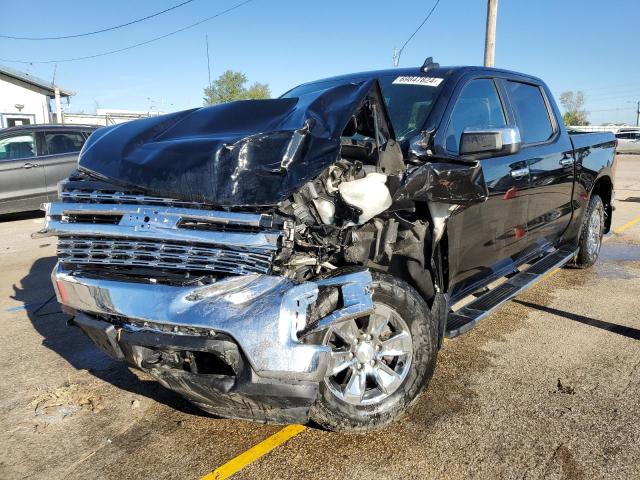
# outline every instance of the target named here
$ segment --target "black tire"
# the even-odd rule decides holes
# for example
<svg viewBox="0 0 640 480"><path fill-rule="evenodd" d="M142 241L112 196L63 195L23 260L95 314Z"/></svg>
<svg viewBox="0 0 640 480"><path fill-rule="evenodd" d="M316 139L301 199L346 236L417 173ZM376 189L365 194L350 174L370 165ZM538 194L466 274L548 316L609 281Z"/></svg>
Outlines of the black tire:
<svg viewBox="0 0 640 480"><path fill-rule="evenodd" d="M605 212L604 205L601 198L596 193L590 197L589 203L584 215L579 242L579 251L574 266L582 269L591 267L597 261L600 251L604 229L605 221ZM594 230L597 235L597 240L593 234Z"/></svg>
<svg viewBox="0 0 640 480"><path fill-rule="evenodd" d="M333 431L362 432L382 427L399 417L421 393L432 377L436 363L438 348L438 322L421 296L407 282L387 274L372 272L373 280L373 296L374 304L381 303L395 310L407 325L412 339L412 361L404 380L396 390L378 403L370 405L354 405L346 402L335 396L323 380L320 385L318 397L310 412L311 419L322 427Z"/></svg>

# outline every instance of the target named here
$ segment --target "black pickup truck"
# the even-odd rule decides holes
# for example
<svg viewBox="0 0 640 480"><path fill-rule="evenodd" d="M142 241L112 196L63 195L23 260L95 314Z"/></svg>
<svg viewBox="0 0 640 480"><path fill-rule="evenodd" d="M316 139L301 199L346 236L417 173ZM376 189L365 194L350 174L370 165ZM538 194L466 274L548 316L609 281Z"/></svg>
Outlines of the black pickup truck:
<svg viewBox="0 0 640 480"><path fill-rule="evenodd" d="M313 421L331 430L366 430L387 424L408 408L430 381L444 337L456 337L550 271L566 264L581 268L592 266L598 257L602 237L610 228L614 200L615 140L611 133L568 135L548 87L535 77L503 70L475 67L440 67L429 60L422 67L352 74L300 85L277 99L236 102L179 112L100 129L89 138L80 155L78 170L59 187L60 201L46 205L46 223L40 234L58 236L58 263L52 275L59 302L77 325L111 356L146 371L205 410L222 416L284 423Z"/></svg>

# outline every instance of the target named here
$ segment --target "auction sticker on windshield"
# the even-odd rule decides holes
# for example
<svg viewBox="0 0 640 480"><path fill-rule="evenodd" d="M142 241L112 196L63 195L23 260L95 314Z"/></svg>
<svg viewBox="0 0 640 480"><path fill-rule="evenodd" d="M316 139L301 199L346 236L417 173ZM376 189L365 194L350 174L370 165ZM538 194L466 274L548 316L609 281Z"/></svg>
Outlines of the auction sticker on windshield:
<svg viewBox="0 0 640 480"><path fill-rule="evenodd" d="M435 87L439 86L443 79L443 78L432 77L412 76L399 76L391 83L396 84L419 85L424 86Z"/></svg>

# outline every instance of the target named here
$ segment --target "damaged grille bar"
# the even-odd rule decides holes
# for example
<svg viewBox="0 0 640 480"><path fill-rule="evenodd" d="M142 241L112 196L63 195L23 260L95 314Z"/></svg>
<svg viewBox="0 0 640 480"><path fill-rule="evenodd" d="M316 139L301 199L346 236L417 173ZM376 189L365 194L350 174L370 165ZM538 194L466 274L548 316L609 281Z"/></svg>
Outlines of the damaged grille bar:
<svg viewBox="0 0 640 480"><path fill-rule="evenodd" d="M170 223L175 225L177 217L183 220L195 220L223 225L229 224L268 228L273 227L273 219L271 215L248 213L243 213L183 208L152 208L141 205L109 204L84 204L64 202L50 203L46 214L53 217L60 217L68 215L107 215L122 216L126 215L143 216L149 214L162 217L164 224Z"/></svg>
<svg viewBox="0 0 640 480"><path fill-rule="evenodd" d="M282 231L271 228L274 222L272 216L260 214L212 211L166 207L162 208L130 205L50 203L45 205L46 217L44 229L39 232L40 236L78 237L109 238L124 240L148 241L159 240L171 243L205 244L220 246L230 250L275 252L278 248ZM81 221L84 216L99 216L103 221L99 224ZM112 215L115 221L111 224L105 220ZM202 225L202 229L194 228L194 222L198 225ZM183 222L190 226L182 228ZM233 231L228 231L228 227L234 227Z"/></svg>
<svg viewBox="0 0 640 480"><path fill-rule="evenodd" d="M209 271L242 275L257 273L265 274L269 272L272 259L272 253L227 250L225 249L154 242L111 240L100 240L88 238L61 238L58 244L57 255L62 263L169 268L168 269Z"/></svg>
<svg viewBox="0 0 640 480"><path fill-rule="evenodd" d="M60 193L60 199L64 201L75 202L102 203L129 204L139 204L165 206L174 206L183 207L198 206L197 202L188 202L170 198L156 197L140 194L116 191L117 192L99 190L69 189L64 187Z"/></svg>

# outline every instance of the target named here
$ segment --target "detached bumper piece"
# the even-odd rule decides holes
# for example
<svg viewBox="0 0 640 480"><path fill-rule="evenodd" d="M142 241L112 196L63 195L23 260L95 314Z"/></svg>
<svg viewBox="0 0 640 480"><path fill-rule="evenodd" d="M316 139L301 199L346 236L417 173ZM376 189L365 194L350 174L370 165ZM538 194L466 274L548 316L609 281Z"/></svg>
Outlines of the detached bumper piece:
<svg viewBox="0 0 640 480"><path fill-rule="evenodd" d="M329 327L342 321L371 313L373 309L371 294L371 274L367 271L355 272L316 282L297 283L283 277L256 274L228 277L211 285L192 287L102 279L67 270L58 264L52 275L59 302L76 315L74 321L98 346L115 359L123 360L152 375L164 386L182 395L206 411L220 416L278 423L305 422L329 363L330 350L327 346L305 343L304 335L309 331L308 318L321 288L340 288L342 301L333 312L313 324L313 330Z"/></svg>

